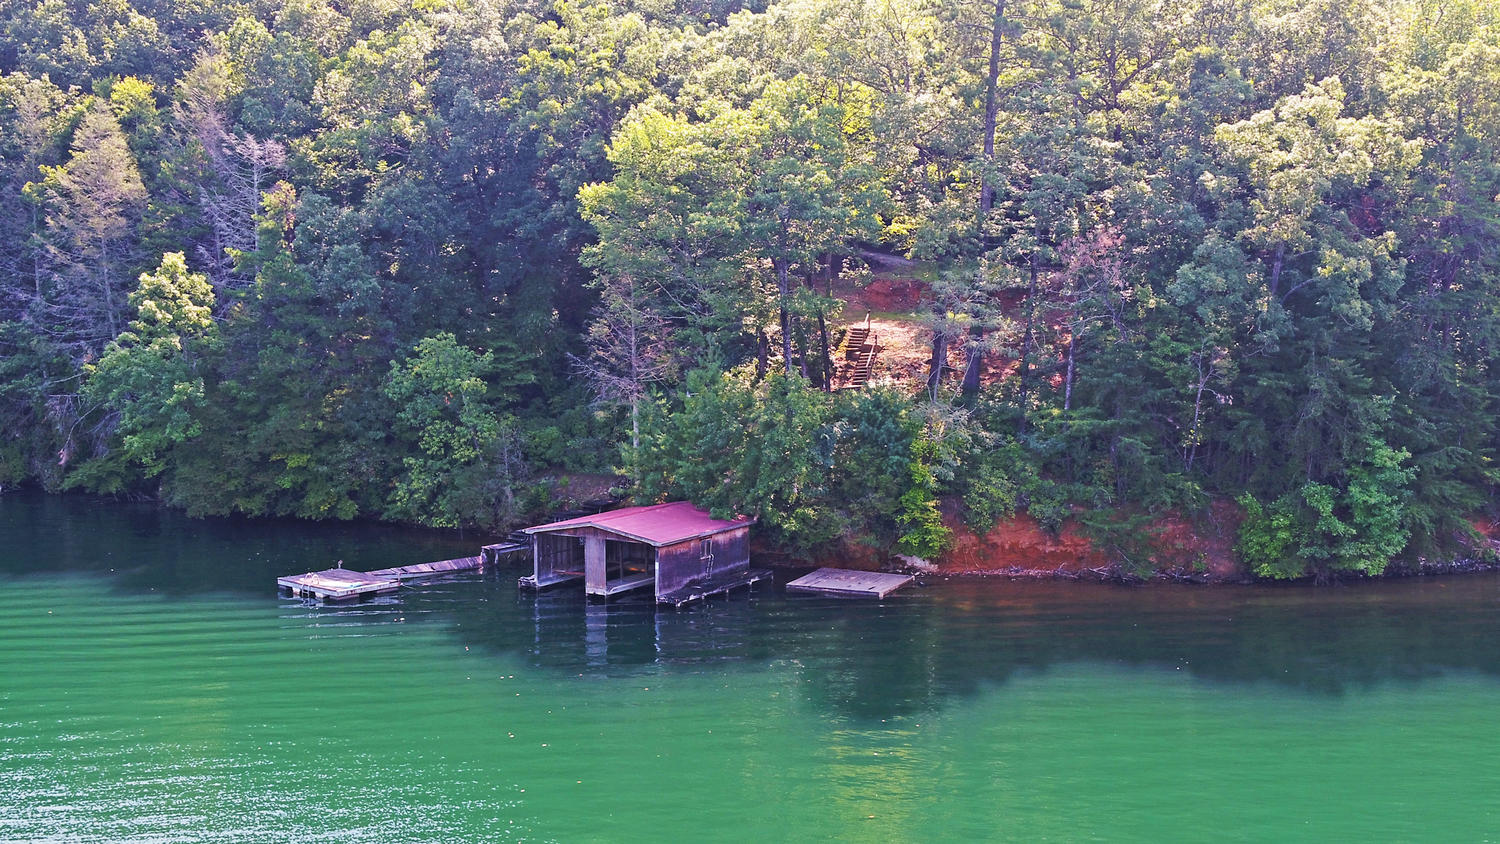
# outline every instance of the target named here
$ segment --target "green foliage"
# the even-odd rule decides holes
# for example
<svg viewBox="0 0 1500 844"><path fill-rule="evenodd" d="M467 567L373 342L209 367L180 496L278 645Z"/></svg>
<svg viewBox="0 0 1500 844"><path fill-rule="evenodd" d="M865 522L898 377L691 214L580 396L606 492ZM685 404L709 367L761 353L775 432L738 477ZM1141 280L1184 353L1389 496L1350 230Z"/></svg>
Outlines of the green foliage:
<svg viewBox="0 0 1500 844"><path fill-rule="evenodd" d="M726 341L752 339L734 336L738 330L762 338L770 331L780 334L784 371L793 372L793 340L799 324L827 311L828 301L792 287L794 278L814 278L828 252L846 250L856 238L876 236L884 191L849 137L867 117L849 103L827 97L804 77L770 82L743 109L718 103L707 120L693 120L689 113L665 114L654 105L639 107L618 131L608 154L617 171L611 182L588 185L578 194L583 215L599 232L599 242L589 250L588 261L606 275L651 282L664 292L648 305L656 313L682 319L692 330L685 339L706 345L719 363L732 363ZM813 357L803 342L801 358Z"/></svg>
<svg viewBox="0 0 1500 844"><path fill-rule="evenodd" d="M467 524L497 525L516 515L513 485L522 467L514 419L496 412L485 379L494 364L493 354L479 354L459 344L452 334L443 333L421 340L407 360L393 364L381 392L396 406L397 436L416 452L403 459L404 472L395 482L385 513L388 517L440 527L456 527Z"/></svg>
<svg viewBox="0 0 1500 844"><path fill-rule="evenodd" d="M1279 499L1269 505L1263 505L1251 494L1243 493L1237 501L1246 513L1240 528L1237 550L1241 558L1258 576L1276 578L1295 578L1305 574L1305 564L1296 553L1301 541L1293 510L1295 501Z"/></svg>
<svg viewBox="0 0 1500 844"><path fill-rule="evenodd" d="M182 252L164 255L157 271L141 274L139 287L128 297L137 314L129 329L109 345L97 364L87 367L83 394L105 413L114 415L119 451L94 458L76 469L69 484L103 492L119 492L129 477L120 461L136 462L148 478L163 472L170 451L202 433L200 411L206 399L203 372L213 364L208 358L218 351L217 329L211 318L215 298L205 276L189 272Z"/></svg>
<svg viewBox="0 0 1500 844"><path fill-rule="evenodd" d="M942 522L936 498L938 483L931 465L939 455L938 443L925 432L913 440L911 451L910 484L899 500L900 508L896 516L897 523L904 531L896 545L897 552L923 558L934 558L949 546L952 533Z"/></svg>
<svg viewBox="0 0 1500 844"><path fill-rule="evenodd" d="M635 458L641 472L640 497L649 501L667 497L689 499L722 518L739 513L755 516L790 547L808 550L839 535L840 527L831 509L824 506L826 483L833 467L833 436L828 423L832 406L828 396L794 376L774 375L757 383L744 371L717 376L704 372L691 378L680 409L667 415L658 411L643 422L641 453Z"/></svg>
<svg viewBox="0 0 1500 844"><path fill-rule="evenodd" d="M49 410L43 397L58 379L66 377L71 368L65 355L20 322L0 323L0 484L7 488L18 486L30 479L36 479L49 488L55 488L61 484L56 460L41 461L38 455L54 455L66 446L66 439L49 420Z"/></svg>
<svg viewBox="0 0 1500 844"><path fill-rule="evenodd" d="M1352 465L1342 488L1312 481L1266 505L1247 493L1238 500L1246 512L1237 547L1242 558L1260 577L1295 578L1311 574L1323 579L1339 572L1382 573L1393 558L1404 549L1410 537L1406 512L1407 488L1414 471L1401 465L1410 455L1394 450L1379 440L1370 440L1361 459Z"/></svg>
<svg viewBox="0 0 1500 844"><path fill-rule="evenodd" d="M835 393L833 413L834 461L827 504L845 525L845 535L864 539L881 549L892 547L906 528L890 516L905 511L904 498L910 493L916 467L912 454L915 443L923 431L923 423L907 398L891 390L876 389Z"/></svg>
<svg viewBox="0 0 1500 844"><path fill-rule="evenodd" d="M947 544L949 533L941 522L936 499L945 457L941 431L925 423L908 401L886 390L834 396L813 388L801 377L773 374L757 382L745 368L728 374L693 373L678 408L659 404L643 419L641 452L634 458L641 471L638 499L686 498L722 516L743 513L756 516L774 541L790 550L809 551L842 536L905 553L935 555Z"/></svg>
<svg viewBox="0 0 1500 844"><path fill-rule="evenodd" d="M970 529L981 534L992 528L999 520L1008 518L1023 509L1049 531L1058 532L1062 521L1069 513L1065 494L1059 485L1041 476L1038 455L1028 451L1022 443L1012 436L1000 435L992 443L969 455L971 465L962 486L966 522Z"/></svg>

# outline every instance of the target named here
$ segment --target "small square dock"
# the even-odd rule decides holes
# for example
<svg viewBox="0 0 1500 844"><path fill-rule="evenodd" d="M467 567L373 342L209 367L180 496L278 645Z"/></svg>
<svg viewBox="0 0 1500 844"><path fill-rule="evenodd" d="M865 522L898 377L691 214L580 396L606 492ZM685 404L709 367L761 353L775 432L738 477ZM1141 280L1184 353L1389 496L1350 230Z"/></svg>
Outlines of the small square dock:
<svg viewBox="0 0 1500 844"><path fill-rule="evenodd" d="M296 597L311 597L326 601L340 601L393 592L400 588L400 581L394 578L378 577L366 573L343 569L330 569L316 572L277 578L279 588L288 589Z"/></svg>
<svg viewBox="0 0 1500 844"><path fill-rule="evenodd" d="M897 574L839 569L823 567L786 584L788 592L808 592L846 596L883 598L914 580L913 576Z"/></svg>

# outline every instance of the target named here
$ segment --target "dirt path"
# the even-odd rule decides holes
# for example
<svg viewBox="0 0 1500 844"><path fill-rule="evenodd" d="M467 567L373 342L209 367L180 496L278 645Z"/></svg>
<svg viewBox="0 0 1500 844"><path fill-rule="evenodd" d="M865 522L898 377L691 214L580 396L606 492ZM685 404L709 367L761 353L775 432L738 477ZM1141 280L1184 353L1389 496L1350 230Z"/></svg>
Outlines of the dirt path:
<svg viewBox="0 0 1500 844"><path fill-rule="evenodd" d="M876 339L878 350L870 383L874 385L890 386L905 392L915 392L923 388L929 371L932 338L927 316L923 311L927 283L919 278L900 275L878 276L863 286L846 281L833 285L833 295L844 303L842 314L832 327L837 331L863 322L868 315L872 334ZM990 356L981 382L986 385L996 383L1014 370L1015 362L1009 357ZM956 388L961 380L966 357L961 347L949 348L945 380Z"/></svg>

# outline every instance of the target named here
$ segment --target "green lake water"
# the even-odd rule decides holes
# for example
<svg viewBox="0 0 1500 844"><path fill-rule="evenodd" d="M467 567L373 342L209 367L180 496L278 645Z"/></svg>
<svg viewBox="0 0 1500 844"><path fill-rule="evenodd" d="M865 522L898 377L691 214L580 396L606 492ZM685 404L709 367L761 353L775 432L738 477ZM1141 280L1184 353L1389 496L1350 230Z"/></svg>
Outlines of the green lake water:
<svg viewBox="0 0 1500 844"><path fill-rule="evenodd" d="M350 607L321 607L276 596L274 576L333 565L370 568L472 554L480 540L362 525L191 519L153 509L86 498L0 496L0 840L89 842L474 841L1085 841L1495 841L1500 827L1500 578L1484 574L1338 587L1130 587L1069 583L939 581L901 591L884 603L784 595L778 584L672 612L638 601L590 605L579 595L518 593L514 568L475 574Z"/></svg>

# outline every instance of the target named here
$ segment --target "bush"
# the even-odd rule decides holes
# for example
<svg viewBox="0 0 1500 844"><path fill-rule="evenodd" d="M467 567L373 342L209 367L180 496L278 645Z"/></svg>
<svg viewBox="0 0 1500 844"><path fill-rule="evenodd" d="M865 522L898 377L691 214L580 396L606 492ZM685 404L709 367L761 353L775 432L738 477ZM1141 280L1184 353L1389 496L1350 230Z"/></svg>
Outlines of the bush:
<svg viewBox="0 0 1500 844"><path fill-rule="evenodd" d="M1237 499L1247 513L1240 529L1237 551L1257 576L1285 579L1311 574L1323 579L1342 570L1379 575L1405 547L1410 537L1406 507L1413 471L1400 465L1410 456L1372 438L1367 441L1361 459L1347 467L1342 487L1311 481L1265 505L1248 493Z"/></svg>

